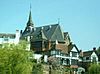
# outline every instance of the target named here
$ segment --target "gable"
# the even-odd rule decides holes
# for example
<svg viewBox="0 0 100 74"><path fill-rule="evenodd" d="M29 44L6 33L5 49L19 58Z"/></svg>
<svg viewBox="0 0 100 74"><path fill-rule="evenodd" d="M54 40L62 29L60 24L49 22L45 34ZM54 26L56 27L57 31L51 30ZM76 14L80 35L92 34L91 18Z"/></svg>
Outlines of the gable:
<svg viewBox="0 0 100 74"><path fill-rule="evenodd" d="M76 48L74 46L71 51L74 52L78 52Z"/></svg>
<svg viewBox="0 0 100 74"><path fill-rule="evenodd" d="M59 25L58 25L54 31L51 37L51 41L56 41L56 40L60 42L64 42L64 36L61 29Z"/></svg>
<svg viewBox="0 0 100 74"><path fill-rule="evenodd" d="M50 40L50 39L53 34L55 30L58 25L59 24L53 24L55 25L50 25L39 27L43 29L43 32L47 39Z"/></svg>
<svg viewBox="0 0 100 74"><path fill-rule="evenodd" d="M91 57L96 57L97 58L98 57L96 53L94 51L91 55Z"/></svg>

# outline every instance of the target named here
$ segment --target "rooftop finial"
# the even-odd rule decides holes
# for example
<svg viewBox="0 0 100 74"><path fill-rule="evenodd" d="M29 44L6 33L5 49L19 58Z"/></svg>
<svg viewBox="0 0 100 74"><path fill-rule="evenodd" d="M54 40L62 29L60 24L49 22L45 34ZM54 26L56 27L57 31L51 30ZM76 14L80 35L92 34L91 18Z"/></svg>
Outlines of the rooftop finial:
<svg viewBox="0 0 100 74"><path fill-rule="evenodd" d="M58 18L58 24L60 24L60 18Z"/></svg>
<svg viewBox="0 0 100 74"><path fill-rule="evenodd" d="M31 2L30 5L30 12L31 10L32 6L31 8Z"/></svg>

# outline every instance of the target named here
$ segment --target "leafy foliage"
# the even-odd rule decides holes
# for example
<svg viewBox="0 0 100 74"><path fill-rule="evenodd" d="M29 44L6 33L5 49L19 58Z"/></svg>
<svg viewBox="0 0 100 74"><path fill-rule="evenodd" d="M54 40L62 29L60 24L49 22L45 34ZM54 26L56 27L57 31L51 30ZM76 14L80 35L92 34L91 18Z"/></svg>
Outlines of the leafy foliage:
<svg viewBox="0 0 100 74"><path fill-rule="evenodd" d="M28 74L32 72L32 68L33 62L30 61L29 57L33 57L32 56L33 53L31 51L27 51L25 50L27 45L28 44L24 41L21 41L20 43L16 45L14 44L3 44L3 45L0 49L0 74Z"/></svg>
<svg viewBox="0 0 100 74"><path fill-rule="evenodd" d="M37 64L34 64L32 70L32 74L43 74L43 68L41 63Z"/></svg>
<svg viewBox="0 0 100 74"><path fill-rule="evenodd" d="M89 68L89 74L100 74L100 65L98 64L91 64L91 66Z"/></svg>
<svg viewBox="0 0 100 74"><path fill-rule="evenodd" d="M98 52L100 55L100 48L99 46L97 50Z"/></svg>

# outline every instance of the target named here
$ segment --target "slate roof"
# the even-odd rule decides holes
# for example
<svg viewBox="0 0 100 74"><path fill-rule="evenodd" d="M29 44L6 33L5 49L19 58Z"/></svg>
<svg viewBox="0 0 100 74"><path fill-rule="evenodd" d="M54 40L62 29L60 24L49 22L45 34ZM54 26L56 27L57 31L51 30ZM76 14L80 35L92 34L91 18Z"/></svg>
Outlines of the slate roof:
<svg viewBox="0 0 100 74"><path fill-rule="evenodd" d="M5 38L3 37L8 38L8 37L11 38L15 38L15 34L11 34L7 33L8 34L4 33L0 33L0 38Z"/></svg>
<svg viewBox="0 0 100 74"><path fill-rule="evenodd" d="M32 37L32 40L30 41L36 41L47 40L47 38L44 33L42 27L37 27L35 31L29 35L33 36Z"/></svg>
<svg viewBox="0 0 100 74"><path fill-rule="evenodd" d="M28 36L33 36L32 41L36 40L34 41L38 40L45 39L45 40L56 41L56 40L60 42L64 42L64 34L61 29L59 24L52 24L54 25L43 26L39 27L35 27L34 30L30 31L30 32L26 30L24 31L22 35L23 37Z"/></svg>
<svg viewBox="0 0 100 74"><path fill-rule="evenodd" d="M30 10L29 17L25 30L21 33L21 37L19 38L23 38L22 39L28 36L34 37L30 40L32 41L36 41L39 40L37 41L41 40L46 39L44 40L56 41L56 40L60 42L64 42L65 38L65 35L66 37L68 33L66 32L67 33L62 32L61 28L59 24L52 24L45 26L38 27L34 27L34 24L32 20L31 12Z"/></svg>
<svg viewBox="0 0 100 74"><path fill-rule="evenodd" d="M21 37L26 37L31 35L31 32L29 30L28 32L26 28L23 33L22 32Z"/></svg>

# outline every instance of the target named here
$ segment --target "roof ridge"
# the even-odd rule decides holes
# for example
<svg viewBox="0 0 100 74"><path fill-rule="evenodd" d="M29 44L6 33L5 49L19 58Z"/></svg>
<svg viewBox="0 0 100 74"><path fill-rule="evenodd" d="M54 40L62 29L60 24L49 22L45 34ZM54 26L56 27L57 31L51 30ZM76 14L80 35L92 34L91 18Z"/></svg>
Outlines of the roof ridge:
<svg viewBox="0 0 100 74"><path fill-rule="evenodd" d="M51 25L47 24L49 25L39 26L35 27L35 28L42 27L49 26L60 25L58 24L49 24Z"/></svg>
<svg viewBox="0 0 100 74"><path fill-rule="evenodd" d="M93 52L93 50L88 50L90 51L83 51L83 53L86 52Z"/></svg>

